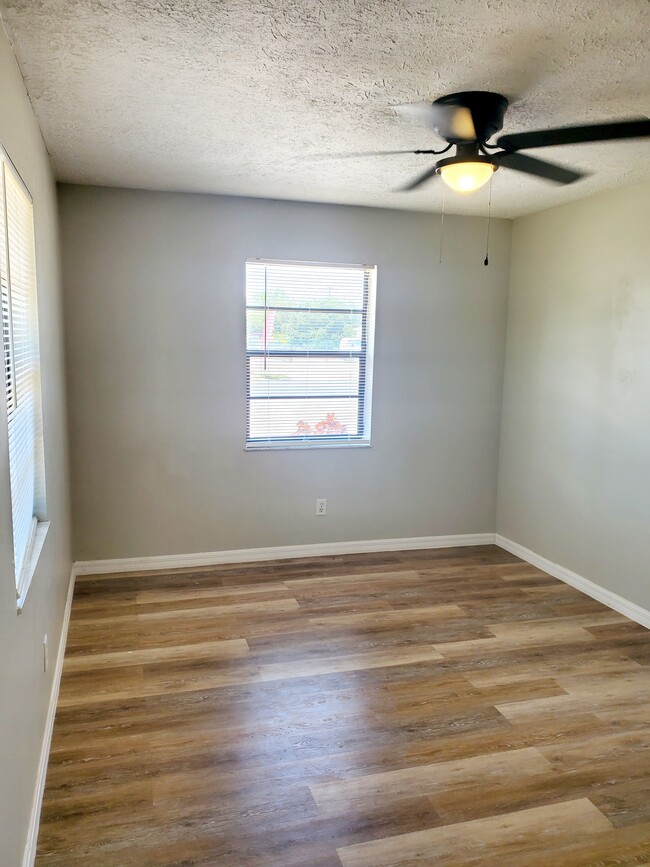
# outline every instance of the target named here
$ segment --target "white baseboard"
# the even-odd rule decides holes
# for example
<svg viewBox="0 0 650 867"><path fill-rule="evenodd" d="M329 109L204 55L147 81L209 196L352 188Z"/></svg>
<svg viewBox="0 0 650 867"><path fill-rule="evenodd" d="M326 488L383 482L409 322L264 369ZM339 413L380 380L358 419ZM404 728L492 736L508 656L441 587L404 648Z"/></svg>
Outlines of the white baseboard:
<svg viewBox="0 0 650 867"><path fill-rule="evenodd" d="M62 672L75 583L75 573L73 568L70 578L63 620L53 676L47 716L39 761L35 791L23 860L23 867L33 867L35 859L42 803L46 779L50 749Z"/></svg>
<svg viewBox="0 0 650 867"><path fill-rule="evenodd" d="M249 562L362 553L484 545L494 544L495 538L493 532L472 534L384 539L364 541L337 542L234 550L202 553L84 561L79 561L74 564L75 575L90 575L155 570L190 568Z"/></svg>
<svg viewBox="0 0 650 867"><path fill-rule="evenodd" d="M546 558L503 536L496 534L495 539L496 544L525 561L547 573L570 585L594 599L645 627L650 629L650 611L632 602L578 574Z"/></svg>

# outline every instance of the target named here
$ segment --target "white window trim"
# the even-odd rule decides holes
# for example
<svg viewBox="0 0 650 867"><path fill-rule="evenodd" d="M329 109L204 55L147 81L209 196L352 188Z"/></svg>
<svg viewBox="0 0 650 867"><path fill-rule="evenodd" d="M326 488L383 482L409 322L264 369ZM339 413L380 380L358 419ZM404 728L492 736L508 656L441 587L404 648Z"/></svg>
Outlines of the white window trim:
<svg viewBox="0 0 650 867"><path fill-rule="evenodd" d="M1 160L8 164L16 179L17 179L30 203L33 205L33 198L28 187L6 149L0 141L0 160Z"/></svg>
<svg viewBox="0 0 650 867"><path fill-rule="evenodd" d="M22 611L25 603L50 526L50 521L40 521L34 518L33 523L32 532L25 557L24 565L20 576L17 582L17 610L19 614Z"/></svg>
<svg viewBox="0 0 650 867"><path fill-rule="evenodd" d="M356 269L370 272L373 289L369 293L366 311L367 328L370 338L367 342L365 358L367 363L365 379L364 406L364 435L353 439L348 437L338 439L334 436L321 440L306 440L286 439L251 441L245 439L243 450L248 452L259 451L333 449L372 448L371 437L373 380L374 366L374 349L377 279L377 265L341 263L249 257L246 262L256 262L262 264L274 264Z"/></svg>
<svg viewBox="0 0 650 867"><path fill-rule="evenodd" d="M338 442L298 442L291 440L279 440L271 442L249 443L244 447L244 451L299 450L361 448L371 448L372 444L369 439L365 438L362 440L349 440Z"/></svg>

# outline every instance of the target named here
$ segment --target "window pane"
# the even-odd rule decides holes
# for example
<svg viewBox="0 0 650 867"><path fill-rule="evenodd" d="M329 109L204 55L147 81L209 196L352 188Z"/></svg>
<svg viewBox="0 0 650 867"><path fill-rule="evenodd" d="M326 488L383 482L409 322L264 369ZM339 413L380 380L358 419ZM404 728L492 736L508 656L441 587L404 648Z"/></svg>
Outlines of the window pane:
<svg viewBox="0 0 650 867"><path fill-rule="evenodd" d="M249 438L256 439L316 436L323 438L334 436L356 436L358 432L358 403L357 399L325 398L292 399L286 400L268 400L264 398L250 400L250 427Z"/></svg>
<svg viewBox="0 0 650 867"><path fill-rule="evenodd" d="M253 260L246 263L246 292L248 439L253 445L282 440L304 443L332 440L361 439L370 432L369 395L366 385L372 378L372 355L366 355L373 339L374 268L303 263L276 263Z"/></svg>
<svg viewBox="0 0 650 867"><path fill-rule="evenodd" d="M268 310L266 314L266 349L270 351L276 350L295 351L357 351L361 350L362 314ZM252 350L264 350L264 310L247 310L247 349Z"/></svg>
<svg viewBox="0 0 650 867"><path fill-rule="evenodd" d="M246 302L248 306L265 306L265 278L266 280L266 307L312 307L362 310L364 301L364 281L365 273L363 269L355 268L293 264L271 264L248 262L246 268L247 297Z"/></svg>
<svg viewBox="0 0 650 867"><path fill-rule="evenodd" d="M252 357L249 361L249 388L251 397L277 397L298 396L303 397L323 395L357 396L359 387L359 359L342 357L300 357L283 356L279 357Z"/></svg>

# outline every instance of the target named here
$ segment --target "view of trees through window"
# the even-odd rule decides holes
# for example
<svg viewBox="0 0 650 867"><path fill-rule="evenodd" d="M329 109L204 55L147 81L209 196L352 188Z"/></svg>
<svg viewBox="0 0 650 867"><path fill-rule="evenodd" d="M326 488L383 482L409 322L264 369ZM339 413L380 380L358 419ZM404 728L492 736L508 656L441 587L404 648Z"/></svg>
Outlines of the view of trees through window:
<svg viewBox="0 0 650 867"><path fill-rule="evenodd" d="M348 350L361 348L361 316L357 314L319 312L301 313L292 311L267 309L266 314L266 350L274 349L327 350ZM249 315L249 345L264 348L264 310L250 310Z"/></svg>

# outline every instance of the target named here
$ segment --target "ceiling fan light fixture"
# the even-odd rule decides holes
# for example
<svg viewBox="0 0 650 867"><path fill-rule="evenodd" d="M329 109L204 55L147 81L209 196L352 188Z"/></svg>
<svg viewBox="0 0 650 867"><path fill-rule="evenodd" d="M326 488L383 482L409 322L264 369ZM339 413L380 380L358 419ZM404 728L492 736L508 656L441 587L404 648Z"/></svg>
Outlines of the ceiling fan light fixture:
<svg viewBox="0 0 650 867"><path fill-rule="evenodd" d="M490 180L495 169L494 165L487 161L463 161L461 162L451 162L440 167L439 172L444 182L453 190L460 193L471 193L483 186Z"/></svg>

